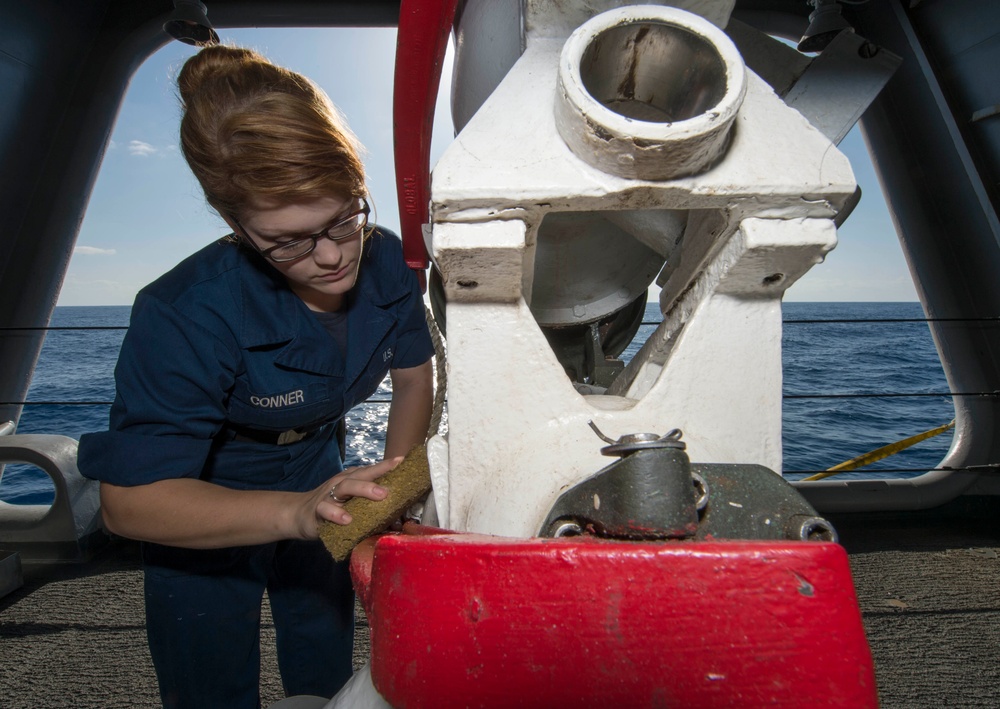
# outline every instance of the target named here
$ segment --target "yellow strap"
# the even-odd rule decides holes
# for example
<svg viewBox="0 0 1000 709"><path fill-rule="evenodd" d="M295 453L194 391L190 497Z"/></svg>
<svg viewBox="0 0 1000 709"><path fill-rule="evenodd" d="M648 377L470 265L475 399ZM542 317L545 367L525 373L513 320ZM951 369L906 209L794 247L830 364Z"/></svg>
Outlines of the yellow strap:
<svg viewBox="0 0 1000 709"><path fill-rule="evenodd" d="M956 424L954 419L949 423L885 446L881 447L832 467L825 472L818 473L803 479L805 481L817 481L841 472L850 471L888 457L915 444L951 429Z"/></svg>

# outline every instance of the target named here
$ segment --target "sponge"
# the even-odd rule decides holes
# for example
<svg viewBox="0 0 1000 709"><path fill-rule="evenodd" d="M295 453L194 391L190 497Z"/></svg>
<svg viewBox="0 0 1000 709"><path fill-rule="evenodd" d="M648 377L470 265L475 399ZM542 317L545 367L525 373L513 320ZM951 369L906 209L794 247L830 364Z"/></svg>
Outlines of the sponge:
<svg viewBox="0 0 1000 709"><path fill-rule="evenodd" d="M425 446L419 445L410 450L398 465L375 482L388 490L388 495L383 500L375 501L360 497L351 498L343 506L352 517L351 523L345 526L324 520L320 527L320 536L327 549L336 561L346 560L355 546L367 537L382 532L399 519L408 508L425 497L431 489L429 467Z"/></svg>

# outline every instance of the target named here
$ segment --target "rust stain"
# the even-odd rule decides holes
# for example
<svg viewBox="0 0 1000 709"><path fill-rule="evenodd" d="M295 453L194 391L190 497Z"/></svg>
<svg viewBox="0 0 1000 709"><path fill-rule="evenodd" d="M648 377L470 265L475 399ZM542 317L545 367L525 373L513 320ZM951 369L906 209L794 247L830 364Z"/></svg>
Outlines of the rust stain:
<svg viewBox="0 0 1000 709"><path fill-rule="evenodd" d="M637 32L635 36L631 41L631 58L628 70L618 87L618 93L620 98L634 100L639 58L639 45L650 30L650 26L643 26Z"/></svg>

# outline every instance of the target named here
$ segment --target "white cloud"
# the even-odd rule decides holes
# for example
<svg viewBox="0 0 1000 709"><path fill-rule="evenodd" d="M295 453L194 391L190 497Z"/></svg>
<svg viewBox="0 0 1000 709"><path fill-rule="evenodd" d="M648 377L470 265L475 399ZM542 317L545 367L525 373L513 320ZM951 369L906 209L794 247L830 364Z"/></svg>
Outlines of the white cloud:
<svg viewBox="0 0 1000 709"><path fill-rule="evenodd" d="M129 153L136 156L145 157L158 153L159 149L150 144L137 140L131 140L128 147Z"/></svg>
<svg viewBox="0 0 1000 709"><path fill-rule="evenodd" d="M86 246L76 246L74 249L74 254L93 255L116 255L116 249L104 249L96 247Z"/></svg>

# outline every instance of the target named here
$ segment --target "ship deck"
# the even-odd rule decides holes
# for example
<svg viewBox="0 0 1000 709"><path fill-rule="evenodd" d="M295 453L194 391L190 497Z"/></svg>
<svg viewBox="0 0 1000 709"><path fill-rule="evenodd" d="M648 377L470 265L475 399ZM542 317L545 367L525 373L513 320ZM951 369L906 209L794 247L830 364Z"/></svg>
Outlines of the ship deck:
<svg viewBox="0 0 1000 709"><path fill-rule="evenodd" d="M1000 707L1000 525L993 509L998 501L979 497L930 512L860 514L831 517L849 554L862 617L873 654L882 709L933 707ZM118 540L87 564L25 568L25 586L0 600L0 705L3 709L157 707L159 698L144 635L142 584L137 545ZM273 626L265 622L262 631L262 700L264 708L283 697L273 654ZM367 652L367 623L359 613L355 660L358 665Z"/></svg>

